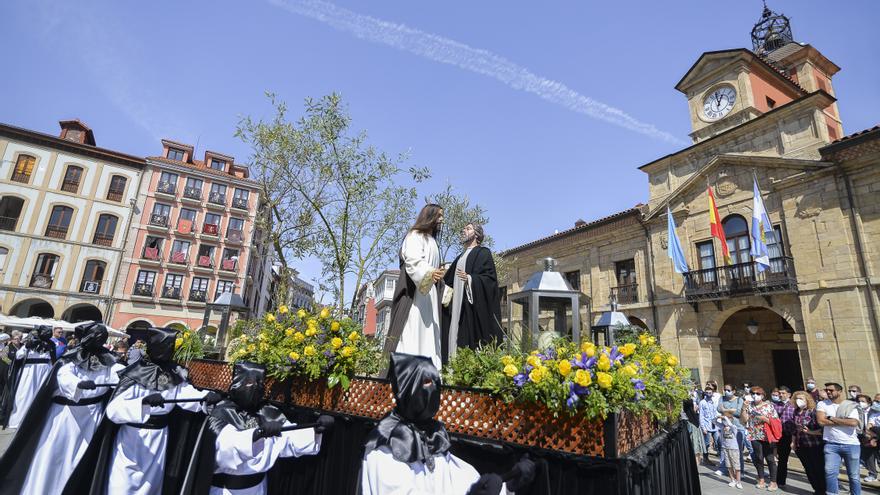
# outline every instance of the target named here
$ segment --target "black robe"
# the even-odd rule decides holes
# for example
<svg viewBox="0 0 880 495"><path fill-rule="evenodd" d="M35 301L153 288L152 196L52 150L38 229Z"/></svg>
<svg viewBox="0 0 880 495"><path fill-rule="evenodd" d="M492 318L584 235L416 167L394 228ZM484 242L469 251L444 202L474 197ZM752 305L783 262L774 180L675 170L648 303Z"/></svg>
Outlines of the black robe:
<svg viewBox="0 0 880 495"><path fill-rule="evenodd" d="M15 354L12 354L13 360L8 370L7 380L5 386L0 394L0 429L6 429L13 412L15 403L17 390L27 358L20 359L14 358ZM44 352L49 354L51 362L55 365L56 359L54 342L48 341L44 341L35 349L31 351L35 353ZM54 375L55 370L51 371Z"/></svg>
<svg viewBox="0 0 880 495"><path fill-rule="evenodd" d="M472 249L465 263L465 271L471 278L471 290L473 297L473 305L468 301L466 295L462 300L457 341L457 347L468 347L474 350L481 345L495 341L499 343L503 341L504 334L501 325L500 297L494 260L490 250L482 245ZM444 363L448 362L449 350L449 332L452 314L452 302L443 308L442 319L441 356ZM449 266L444 278L445 286L453 287L456 275L456 268L461 254Z"/></svg>
<svg viewBox="0 0 880 495"><path fill-rule="evenodd" d="M167 495L180 493L187 470L192 462L194 451L206 418L205 414L188 411L175 407L168 415L168 434L162 495ZM80 462L71 475L62 494L67 495L104 495L109 479L110 467L116 443L115 439L119 426L105 417L101 422ZM113 398L134 384L138 384L152 390L159 390L156 384L160 375L178 374L163 387L171 387L183 381L185 376L165 370L146 359L141 359L119 372L120 382L114 391ZM179 373L185 373L181 367Z"/></svg>
<svg viewBox="0 0 880 495"><path fill-rule="evenodd" d="M58 387L57 373L62 366L71 361L81 364L78 349L74 348L69 351L54 363L52 370L35 397L13 439L0 459L0 495L13 495L20 492L21 487L24 483L29 470L31 461L36 454L39 443L43 430L46 426L47 416L51 409L53 397ZM115 361L109 352L105 349L96 358L98 362L92 365L103 367L112 366ZM110 396L110 390L99 399L105 405Z"/></svg>

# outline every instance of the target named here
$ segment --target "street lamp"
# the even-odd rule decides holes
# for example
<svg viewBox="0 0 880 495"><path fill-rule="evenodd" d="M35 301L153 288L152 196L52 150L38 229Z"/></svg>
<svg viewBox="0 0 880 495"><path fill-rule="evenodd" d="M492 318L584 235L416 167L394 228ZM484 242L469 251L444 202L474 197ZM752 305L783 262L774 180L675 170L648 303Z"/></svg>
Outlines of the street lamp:
<svg viewBox="0 0 880 495"><path fill-rule="evenodd" d="M225 338L229 323L230 313L234 311L247 314L250 310L245 304L242 298L239 294L232 292L225 292L216 297L214 302L206 305L202 328L205 329L208 327L211 314L214 310L221 312L221 320L216 333L216 344L219 355L219 359L223 359L226 345Z"/></svg>
<svg viewBox="0 0 880 495"><path fill-rule="evenodd" d="M746 325L746 328L751 335L755 335L757 334L759 329L759 325L757 321L752 317L750 317L750 318Z"/></svg>

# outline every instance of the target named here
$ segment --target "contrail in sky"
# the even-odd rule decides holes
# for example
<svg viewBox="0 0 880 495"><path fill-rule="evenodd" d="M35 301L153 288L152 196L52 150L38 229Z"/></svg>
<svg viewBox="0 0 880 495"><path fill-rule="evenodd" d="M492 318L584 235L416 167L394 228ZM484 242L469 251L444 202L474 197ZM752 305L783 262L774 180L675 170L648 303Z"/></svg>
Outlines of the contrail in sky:
<svg viewBox="0 0 880 495"><path fill-rule="evenodd" d="M537 75L525 68L489 51L472 47L457 41L399 24L360 14L321 0L268 0L273 4L290 12L317 20L338 30L349 33L360 39L383 44L433 60L494 78L513 88L535 94L541 98L574 111L657 139L676 144L689 144L670 133L657 129L654 125L639 121L619 109L580 94L561 83Z"/></svg>

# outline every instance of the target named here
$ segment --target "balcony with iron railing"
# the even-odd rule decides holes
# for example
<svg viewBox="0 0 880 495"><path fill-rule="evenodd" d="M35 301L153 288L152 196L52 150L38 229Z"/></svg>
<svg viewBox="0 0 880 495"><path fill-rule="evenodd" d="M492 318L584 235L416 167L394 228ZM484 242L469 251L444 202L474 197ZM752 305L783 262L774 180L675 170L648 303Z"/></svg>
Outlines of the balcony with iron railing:
<svg viewBox="0 0 880 495"><path fill-rule="evenodd" d="M189 294L189 301L194 302L199 302L203 303L206 302L207 292L204 290L191 290Z"/></svg>
<svg viewBox="0 0 880 495"><path fill-rule="evenodd" d="M195 268L206 270L213 270L212 255L199 255L197 258Z"/></svg>
<svg viewBox="0 0 880 495"><path fill-rule="evenodd" d="M113 242L114 236L112 235L100 233L95 233L93 240L93 244L97 245L111 247Z"/></svg>
<svg viewBox="0 0 880 495"><path fill-rule="evenodd" d="M214 192L210 192L208 199L208 207L217 207L224 208L226 205L226 198L225 194Z"/></svg>
<svg viewBox="0 0 880 495"><path fill-rule="evenodd" d="M183 200L190 200L200 202L202 198L202 192L201 188L191 187L185 187L183 193Z"/></svg>
<svg viewBox="0 0 880 495"><path fill-rule="evenodd" d="M123 200L123 191L119 191L109 190L107 196L107 200L111 201L120 202Z"/></svg>
<svg viewBox="0 0 880 495"><path fill-rule="evenodd" d="M241 244L243 241L243 234L241 230L227 229L227 237L226 239L228 243L235 244Z"/></svg>
<svg viewBox="0 0 880 495"><path fill-rule="evenodd" d="M142 283L136 283L134 287L133 294L134 296L145 297L152 297L154 289L154 284Z"/></svg>
<svg viewBox="0 0 880 495"><path fill-rule="evenodd" d="M153 262L160 262L160 248L156 247L144 247L142 255L142 260L145 260Z"/></svg>
<svg viewBox="0 0 880 495"><path fill-rule="evenodd" d="M615 287L611 288L611 296L620 304L630 304L638 302L638 284L633 283L631 284L622 284Z"/></svg>
<svg viewBox="0 0 880 495"><path fill-rule="evenodd" d="M157 227L168 228L168 216L160 214L150 214L149 225Z"/></svg>
<svg viewBox="0 0 880 495"><path fill-rule="evenodd" d="M68 226L50 225L46 227L45 236L47 237L59 239L65 239L68 231Z"/></svg>
<svg viewBox="0 0 880 495"><path fill-rule="evenodd" d="M161 182L157 184L156 192L158 193L167 195L174 196L176 191L176 185L170 182Z"/></svg>
<svg viewBox="0 0 880 495"><path fill-rule="evenodd" d="M14 172L11 177L12 182L13 181L27 184L29 182L31 175L30 173Z"/></svg>
<svg viewBox="0 0 880 495"><path fill-rule="evenodd" d="M64 180L62 183L61 190L67 192L73 193L77 193L79 188L79 181Z"/></svg>
<svg viewBox="0 0 880 495"><path fill-rule="evenodd" d="M18 219L17 217L4 217L0 216L0 230L14 231L17 223Z"/></svg>
<svg viewBox="0 0 880 495"><path fill-rule="evenodd" d="M202 225L202 235L218 237L219 227L215 224L206 223Z"/></svg>
<svg viewBox="0 0 880 495"><path fill-rule="evenodd" d="M80 287L80 292L90 294L98 294L100 291L102 282L99 280L83 280Z"/></svg>
<svg viewBox="0 0 880 495"><path fill-rule="evenodd" d="M39 273L33 273L30 283L30 287L45 289L51 289L53 281L53 276L49 274Z"/></svg>
<svg viewBox="0 0 880 495"><path fill-rule="evenodd" d="M231 272L236 270L236 260L229 259L225 259L221 261L221 263L220 270L227 271Z"/></svg>
<svg viewBox="0 0 880 495"><path fill-rule="evenodd" d="M797 292L797 281L795 276L793 259L789 257L770 258L770 266L762 271L758 270L758 264L754 261L690 271L684 274L685 282L685 295L689 303L704 300L717 300L739 295L763 295L786 292Z"/></svg>
<svg viewBox="0 0 880 495"><path fill-rule="evenodd" d="M171 253L169 260L170 263L179 264L186 264L188 260L187 251L178 251Z"/></svg>
<svg viewBox="0 0 880 495"><path fill-rule="evenodd" d="M168 286L164 286L162 292L162 298L179 300L181 296L181 289L178 287Z"/></svg>
<svg viewBox="0 0 880 495"><path fill-rule="evenodd" d="M244 210L248 210L248 199L245 197L234 197L232 201L232 208Z"/></svg>
<svg viewBox="0 0 880 495"><path fill-rule="evenodd" d="M186 219L179 219L177 224L177 228L176 230L179 235L188 236L194 236L197 229L193 221Z"/></svg>

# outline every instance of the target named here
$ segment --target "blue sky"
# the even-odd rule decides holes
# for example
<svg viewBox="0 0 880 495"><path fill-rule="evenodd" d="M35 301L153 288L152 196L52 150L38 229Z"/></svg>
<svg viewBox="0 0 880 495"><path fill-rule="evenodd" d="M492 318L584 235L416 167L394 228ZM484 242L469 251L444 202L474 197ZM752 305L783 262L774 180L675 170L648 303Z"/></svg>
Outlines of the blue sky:
<svg viewBox="0 0 880 495"><path fill-rule="evenodd" d="M98 145L139 155L159 154L163 136L228 154L246 162L250 151L232 135L240 115L269 116L265 90L276 92L298 114L303 98L338 91L349 104L356 128L367 130L373 144L390 153L409 151L411 164L430 167L434 177L422 187L423 195L439 190L448 181L488 209L491 222L486 228L503 249L571 227L578 218L590 220L630 207L647 198L647 180L637 167L686 145L689 123L685 98L672 87L703 51L750 46L749 32L762 9L760 0L647 2L642 0L531 2L438 2L338 0L332 4L310 0L151 2L60 2L21 0L0 4L6 44L0 121L55 134L59 119L81 118L94 129ZM876 24L880 17L880 2L868 0L829 3L810 0L770 0L770 7L791 17L795 39L815 46L843 69L833 80L847 134L880 122L880 70ZM308 280L321 275L315 262L303 261L300 268Z"/></svg>

